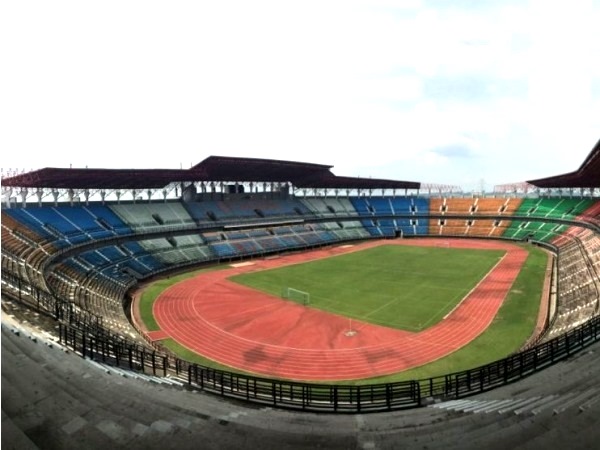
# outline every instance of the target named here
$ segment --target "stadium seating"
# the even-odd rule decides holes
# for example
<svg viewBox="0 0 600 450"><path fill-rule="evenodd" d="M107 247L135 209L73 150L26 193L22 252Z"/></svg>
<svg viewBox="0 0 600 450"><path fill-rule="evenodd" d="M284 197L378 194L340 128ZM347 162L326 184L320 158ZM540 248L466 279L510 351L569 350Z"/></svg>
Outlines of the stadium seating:
<svg viewBox="0 0 600 450"><path fill-rule="evenodd" d="M45 241L54 242L58 247L67 246L70 244L62 241L58 226L53 226L53 228L49 229L44 221L47 217L52 218L57 216L50 214L48 208L43 209L39 208L12 208L3 210L5 214L10 216L36 234L41 236ZM37 217L40 212L41 217Z"/></svg>
<svg viewBox="0 0 600 450"><path fill-rule="evenodd" d="M171 237L160 237L133 240L117 245L110 245L81 253L71 264L71 270L84 272L92 270L102 271L104 281L113 279L125 284L165 269L218 259L239 257L355 239L431 234L435 235L498 236L504 231L504 237L521 238L534 230L535 239L548 240L559 235L567 228L563 225L528 222L524 220L510 221L511 215L550 218L574 218L588 210L586 217L593 219L599 214L591 200L571 199L525 199L479 198L442 198L380 197L310 198L284 200L236 201L213 201L186 203L174 202L159 202L131 204L19 208L3 211L3 220L11 231L3 234L3 243L13 256L2 261L5 267L16 267L20 253L37 241L49 241L61 246L78 244L83 239L90 240L160 229L177 229L195 223L208 223L207 208L213 209L218 219L246 217L251 222L259 208L264 216L289 217L304 216L309 222L300 225L250 229L242 231L210 232ZM429 212L441 215L462 214L473 219L429 219ZM310 223L310 217L346 217L342 220ZM506 215L506 220L486 219L483 215ZM353 216L361 217L360 221L346 219Z"/></svg>
<svg viewBox="0 0 600 450"><path fill-rule="evenodd" d="M119 234L128 234L132 232L130 228L105 206L100 205L90 206L77 206L66 206L52 207L46 206L40 207L14 208L3 210L3 215L11 216L12 218L25 225L32 231L39 235L45 241L50 242L58 248L62 248L95 240L113 237Z"/></svg>
<svg viewBox="0 0 600 450"><path fill-rule="evenodd" d="M568 238L554 240L560 251L560 257L558 261L558 267L560 294L556 308L555 318L545 338L548 340L577 326L590 319L600 311L600 236L589 230L577 228L576 232L572 232Z"/></svg>
<svg viewBox="0 0 600 450"><path fill-rule="evenodd" d="M589 230L552 223L553 218L594 222L600 214L600 203L587 199L570 199L436 198L384 197L380 196L327 199L307 198L301 200L249 202L243 205L239 202L214 201L193 203L165 202L134 204L18 208L2 211L2 268L40 287L47 285L56 294L72 303L74 309L82 314L88 312L104 318L108 330L140 339L123 312L123 301L127 292L141 280L154 276L166 270L216 261L222 261L375 237L442 235L523 238L552 242L559 249L558 282L561 294L555 306L556 315L544 340L567 331L597 314L599 308L600 236ZM57 249L80 244L95 242L94 248L87 248L57 264L44 281L40 268ZM264 222L273 217L284 219L302 218L302 223L259 225L257 218ZM217 223L229 220L246 225L243 229L213 228ZM103 246L103 240L127 236L127 241L109 241ZM190 230L188 235L170 235L170 231ZM162 231L163 235L146 237L144 233ZM449 217L456 214L468 217L460 219ZM547 221L536 222L527 218L539 218ZM448 216L439 220L431 215Z"/></svg>
<svg viewBox="0 0 600 450"><path fill-rule="evenodd" d="M544 198L540 199L524 199L520 207L515 211L514 216L527 217L541 219L566 219L570 220L574 219L593 204L594 201L590 199L552 198ZM526 238L541 241L549 241L566 230L568 226L547 222L543 222L532 220L518 219L512 221L511 225L507 228L503 236L504 237L515 239L524 239Z"/></svg>
<svg viewBox="0 0 600 450"><path fill-rule="evenodd" d="M113 236L152 231L166 227L174 229L209 220L203 216L209 207L216 211L219 219L246 216L253 219L258 208L264 216L283 217L342 217L361 216L361 221L339 221L255 229L242 231L210 232L194 235L132 240L117 246L111 245L81 254L70 269L84 273L90 270L101 271L104 282L111 279L126 284L162 270L216 259L233 258L354 239L364 239L369 236L389 237L419 235L500 236L520 239L532 232L535 239L549 240L561 234L566 226L521 220L510 221L511 215L547 218L572 218L589 208L592 202L573 199L527 199L475 198L352 197L348 199L305 198L301 200L279 201L263 200L242 206L242 201L235 202L235 207L224 200L183 204L178 202L133 204L47 207L9 210L5 215L26 231L20 241L16 236L17 231L10 232L3 228L7 249L14 247L17 254L23 252L28 235L63 246ZM5 266L15 267L19 258L5 258ZM486 219L484 215L506 215L507 219ZM473 217L468 219L451 218L453 213ZM449 217L440 219L429 219L429 213ZM593 208L587 215L592 218L598 214ZM187 212L195 210L195 218ZM113 270L117 264L121 270Z"/></svg>
<svg viewBox="0 0 600 450"><path fill-rule="evenodd" d="M355 215L357 214L356 210L346 198L332 198L310 197L305 197L300 200L306 207L309 210L314 214L320 217L342 216Z"/></svg>
<svg viewBox="0 0 600 450"><path fill-rule="evenodd" d="M442 199L432 199L431 206L431 210L432 214L451 215L455 214L472 215L475 211L475 199L471 198L444 198ZM467 235L471 225L467 219L460 219L448 217L430 221L429 229L429 233L433 235L446 235L463 236Z"/></svg>
<svg viewBox="0 0 600 450"><path fill-rule="evenodd" d="M185 226L183 225L193 226L194 222L192 218L184 208L181 203L177 202L161 203L155 203L119 204L110 206L112 210L118 216L132 229L137 232L150 231L170 227Z"/></svg>
<svg viewBox="0 0 600 450"><path fill-rule="evenodd" d="M440 214L444 216L461 215L469 217L463 218L443 217L430 220L429 233L435 235L486 237L496 237L501 236L510 224L510 215L518 206L521 200L514 199L473 197L468 199L447 197L447 198L432 199L431 214ZM497 217L493 219L484 217L491 215L508 217L505 219Z"/></svg>
<svg viewBox="0 0 600 450"><path fill-rule="evenodd" d="M381 237L410 236L428 234L429 220L427 216L429 211L429 204L428 199L397 197L351 197L350 201L362 219L361 222L372 236ZM411 217L390 217L396 215L408 215ZM384 218L380 216L391 216Z"/></svg>
<svg viewBox="0 0 600 450"><path fill-rule="evenodd" d="M285 200L279 199L259 199L255 200L207 200L199 202L187 202L183 204L191 217L199 223L206 223L236 219L243 220L283 217L294 217L313 216L314 214L301 201L294 199Z"/></svg>
<svg viewBox="0 0 600 450"><path fill-rule="evenodd" d="M590 222L600 226L600 201L593 204L578 217L579 220L589 221Z"/></svg>

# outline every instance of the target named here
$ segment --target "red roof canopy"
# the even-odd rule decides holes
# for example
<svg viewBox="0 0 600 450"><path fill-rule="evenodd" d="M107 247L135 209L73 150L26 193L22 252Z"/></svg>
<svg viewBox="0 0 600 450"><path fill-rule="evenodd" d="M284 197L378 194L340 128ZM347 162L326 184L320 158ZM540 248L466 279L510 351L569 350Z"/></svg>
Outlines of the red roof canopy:
<svg viewBox="0 0 600 450"><path fill-rule="evenodd" d="M88 189L150 189L162 188L173 182L214 182L227 181L250 182L291 182L295 187L318 188L394 189L419 189L420 183L416 182L340 177L334 175L330 170L333 166L308 163L266 159L211 156L200 163L187 170L157 169L81 169L45 168L2 179L3 186L27 188Z"/></svg>
<svg viewBox="0 0 600 450"><path fill-rule="evenodd" d="M532 185L543 188L600 188L600 139L578 170L573 172L535 180L527 181Z"/></svg>

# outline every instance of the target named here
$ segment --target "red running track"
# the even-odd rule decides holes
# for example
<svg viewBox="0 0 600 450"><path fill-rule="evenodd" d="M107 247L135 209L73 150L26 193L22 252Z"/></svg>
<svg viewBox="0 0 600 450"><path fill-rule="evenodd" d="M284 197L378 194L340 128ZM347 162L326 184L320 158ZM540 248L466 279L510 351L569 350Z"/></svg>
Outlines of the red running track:
<svg viewBox="0 0 600 450"><path fill-rule="evenodd" d="M155 302L153 312L164 336L168 336L193 351L225 365L258 374L296 380L334 380L357 379L391 374L434 361L455 351L472 341L489 326L509 291L527 256L527 252L517 246L504 242L451 239L412 239L366 243L349 247L341 247L259 261L252 265L206 273L169 287ZM441 242L449 242L452 247L506 250L505 255L480 283L469 293L452 313L439 323L419 333L412 333L352 320L352 329L359 330L355 336L346 336L350 321L344 317L295 304L231 282L227 278L235 274L251 270L261 270L363 249L378 245L406 245L439 246Z"/></svg>

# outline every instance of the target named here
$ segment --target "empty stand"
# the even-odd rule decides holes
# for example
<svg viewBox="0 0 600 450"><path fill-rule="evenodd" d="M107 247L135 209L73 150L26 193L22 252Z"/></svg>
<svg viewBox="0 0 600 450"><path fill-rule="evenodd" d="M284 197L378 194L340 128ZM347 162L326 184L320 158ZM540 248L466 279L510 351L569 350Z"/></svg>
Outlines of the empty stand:
<svg viewBox="0 0 600 450"><path fill-rule="evenodd" d="M208 262L225 261L247 257L262 257L270 254L375 237L392 237L435 234L487 237L511 237L519 239L534 229L532 237L553 242L559 250L556 312L545 339L551 339L597 316L599 308L600 238L595 231L553 223L554 219L593 221L600 209L589 200L575 199L531 199L522 202L518 199L378 197L327 198L280 201L211 201L183 204L179 202L30 208L15 213L2 211L2 267L4 272L55 294L69 303L68 317L89 322L102 317L102 330L143 343L129 322L123 308L128 293L138 282L166 271ZM53 263L45 279L41 272L57 250L69 248L81 249ZM532 218L543 219L533 226ZM6 285L14 291L15 282ZM30 289L22 295L34 292Z"/></svg>

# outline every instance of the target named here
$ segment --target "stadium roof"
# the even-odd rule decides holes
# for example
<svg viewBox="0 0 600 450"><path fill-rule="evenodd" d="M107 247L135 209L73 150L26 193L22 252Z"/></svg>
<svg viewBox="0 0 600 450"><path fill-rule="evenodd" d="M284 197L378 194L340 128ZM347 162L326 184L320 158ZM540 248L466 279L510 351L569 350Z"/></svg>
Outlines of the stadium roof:
<svg viewBox="0 0 600 450"><path fill-rule="evenodd" d="M210 156L200 163L192 167L190 171L201 174L211 181L254 181L267 182L271 181L275 182L299 180L308 177L323 173L331 174L330 170L333 166L299 162L252 158L246 158L215 156Z"/></svg>
<svg viewBox="0 0 600 450"><path fill-rule="evenodd" d="M528 183L541 188L600 188L600 139L577 171L540 179L528 181Z"/></svg>
<svg viewBox="0 0 600 450"><path fill-rule="evenodd" d="M290 182L298 188L400 189L419 189L421 183L413 182L336 176L330 170L333 166L299 162L266 159L211 156L189 169L101 169L45 168L1 179L3 187L67 189L158 189L175 182Z"/></svg>
<svg viewBox="0 0 600 450"><path fill-rule="evenodd" d="M161 188L173 181L186 181L190 178L184 170L146 169L81 169L45 168L2 179L2 187L41 188L74 189L128 189Z"/></svg>

